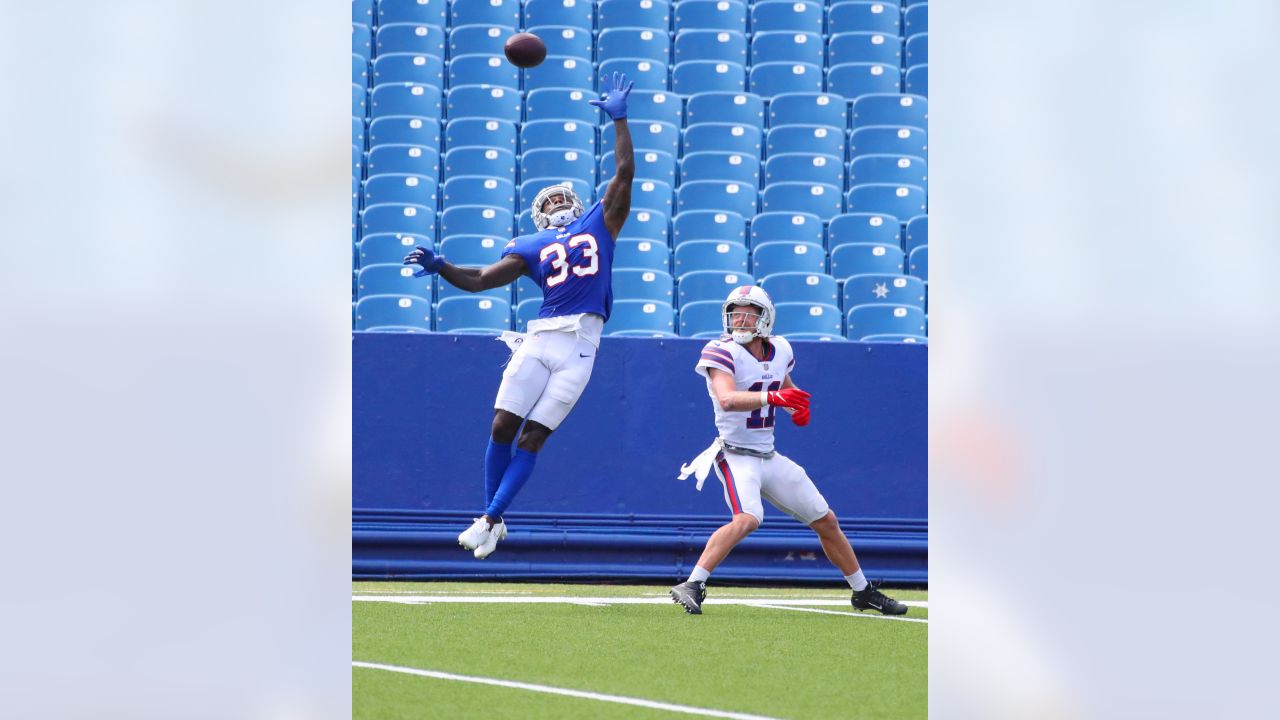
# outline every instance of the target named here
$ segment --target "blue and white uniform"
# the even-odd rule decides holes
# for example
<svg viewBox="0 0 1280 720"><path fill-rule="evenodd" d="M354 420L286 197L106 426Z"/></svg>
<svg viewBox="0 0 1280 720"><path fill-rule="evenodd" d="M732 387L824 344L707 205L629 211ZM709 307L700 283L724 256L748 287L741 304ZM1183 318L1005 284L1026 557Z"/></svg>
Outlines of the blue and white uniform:
<svg viewBox="0 0 1280 720"><path fill-rule="evenodd" d="M612 310L611 286L614 239L605 225L603 205L598 202L567 225L517 237L507 244L501 255L517 254L524 260L530 277L541 286L544 296L538 317L530 321L504 373L494 406L555 429L573 408L589 380L604 324Z"/></svg>

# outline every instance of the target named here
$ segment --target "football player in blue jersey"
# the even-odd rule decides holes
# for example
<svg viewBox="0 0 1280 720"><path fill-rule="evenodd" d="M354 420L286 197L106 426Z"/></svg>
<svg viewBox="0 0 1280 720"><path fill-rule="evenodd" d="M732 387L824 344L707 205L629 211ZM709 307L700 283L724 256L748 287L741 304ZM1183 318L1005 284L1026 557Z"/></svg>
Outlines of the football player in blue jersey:
<svg viewBox="0 0 1280 720"><path fill-rule="evenodd" d="M629 215L634 167L633 147L627 120L627 98L633 87L624 74L602 79L607 90L603 99L589 101L609 116L615 128L616 172L601 201L586 209L569 185L550 185L535 196L531 210L537 232L512 239L504 248L500 261L482 268L458 268L430 250L418 246L403 262L423 266L418 276L437 273L450 284L472 293L506 285L526 274L542 288L544 296L538 317L529 322L525 334L510 341L516 348L505 369L498 393L484 467L486 509L457 539L480 560L490 555L508 532L502 516L533 471L538 451L575 405L590 377L604 324L610 316L612 301L611 277L615 240Z"/></svg>

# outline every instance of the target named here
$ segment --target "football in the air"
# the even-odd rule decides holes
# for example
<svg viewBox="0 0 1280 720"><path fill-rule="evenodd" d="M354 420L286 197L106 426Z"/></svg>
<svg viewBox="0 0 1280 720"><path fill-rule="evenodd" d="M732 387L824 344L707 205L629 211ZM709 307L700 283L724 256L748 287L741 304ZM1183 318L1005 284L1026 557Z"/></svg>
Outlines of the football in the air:
<svg viewBox="0 0 1280 720"><path fill-rule="evenodd" d="M520 32L509 37L505 43L504 50L506 57L513 65L523 68L529 68L537 66L545 59L547 52L546 44L534 34L526 32Z"/></svg>

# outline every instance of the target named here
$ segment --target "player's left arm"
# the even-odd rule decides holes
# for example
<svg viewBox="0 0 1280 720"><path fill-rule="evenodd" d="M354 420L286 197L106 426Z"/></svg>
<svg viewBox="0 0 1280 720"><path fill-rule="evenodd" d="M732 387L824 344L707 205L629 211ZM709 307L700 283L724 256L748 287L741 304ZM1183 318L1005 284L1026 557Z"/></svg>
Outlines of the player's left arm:
<svg viewBox="0 0 1280 720"><path fill-rule="evenodd" d="M615 73L612 78L612 84L604 100L594 100L589 103L601 108L613 120L615 131L615 175L609 184L602 202L604 211L604 222L610 233L616 240L630 212L632 184L635 170L633 146L626 117L626 103L635 82L628 82L625 74Z"/></svg>

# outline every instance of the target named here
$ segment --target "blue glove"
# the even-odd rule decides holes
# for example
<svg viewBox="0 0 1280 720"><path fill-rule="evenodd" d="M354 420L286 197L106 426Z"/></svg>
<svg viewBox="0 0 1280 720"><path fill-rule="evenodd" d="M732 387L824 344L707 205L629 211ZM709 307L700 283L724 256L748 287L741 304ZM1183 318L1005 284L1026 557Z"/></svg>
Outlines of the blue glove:
<svg viewBox="0 0 1280 720"><path fill-rule="evenodd" d="M414 273L414 277L421 277L438 272L442 268L445 263L445 259L441 256L436 255L433 251L420 246L416 246L415 250L410 252L404 259L403 264L407 265L414 264L422 265L423 269Z"/></svg>
<svg viewBox="0 0 1280 720"><path fill-rule="evenodd" d="M613 121L627 118L626 107L627 98L634 86L634 81L628 82L625 74L614 72L612 76L612 84L610 88L608 78L601 78L605 85L607 94L604 100L591 100L589 104L599 107L610 116Z"/></svg>

